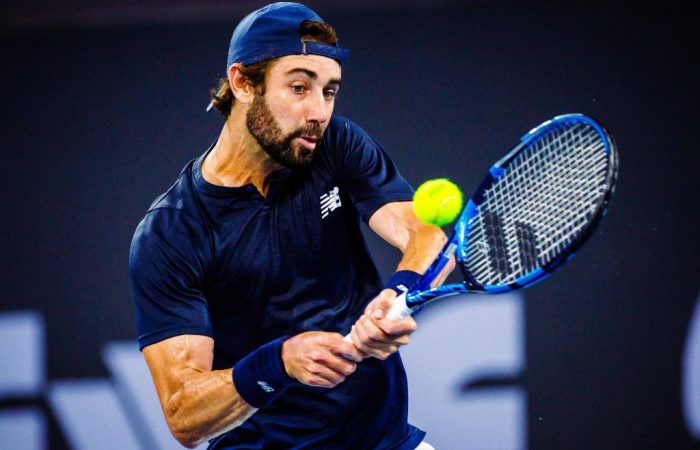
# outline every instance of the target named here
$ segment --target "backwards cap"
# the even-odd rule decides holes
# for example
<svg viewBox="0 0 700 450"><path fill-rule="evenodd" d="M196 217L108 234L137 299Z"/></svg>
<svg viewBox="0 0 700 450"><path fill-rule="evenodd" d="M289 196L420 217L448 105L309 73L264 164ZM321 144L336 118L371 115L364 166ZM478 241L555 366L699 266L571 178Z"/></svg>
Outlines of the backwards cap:
<svg viewBox="0 0 700 450"><path fill-rule="evenodd" d="M247 15L238 25L234 31L230 43L227 62L227 70L235 63L247 65L277 57L296 54L315 54L325 56L336 60L340 63L346 62L349 54L348 50L335 45L303 40L301 39L300 28L302 22L308 20L325 23L315 12L302 4L289 2L278 2L263 7Z"/></svg>

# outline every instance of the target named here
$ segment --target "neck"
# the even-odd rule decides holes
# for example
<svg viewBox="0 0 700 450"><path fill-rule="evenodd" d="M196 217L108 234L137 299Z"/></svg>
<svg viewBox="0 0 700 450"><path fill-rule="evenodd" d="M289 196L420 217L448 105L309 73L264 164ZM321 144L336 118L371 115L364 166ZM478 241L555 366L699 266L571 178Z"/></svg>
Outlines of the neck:
<svg viewBox="0 0 700 450"><path fill-rule="evenodd" d="M229 187L238 187L252 183L264 197L269 187L269 180L272 173L282 167L272 160L269 156L259 145L255 139L249 132L245 122L245 115L234 106L231 113L225 123L214 147L206 157L202 165L202 174L205 180L212 184Z"/></svg>

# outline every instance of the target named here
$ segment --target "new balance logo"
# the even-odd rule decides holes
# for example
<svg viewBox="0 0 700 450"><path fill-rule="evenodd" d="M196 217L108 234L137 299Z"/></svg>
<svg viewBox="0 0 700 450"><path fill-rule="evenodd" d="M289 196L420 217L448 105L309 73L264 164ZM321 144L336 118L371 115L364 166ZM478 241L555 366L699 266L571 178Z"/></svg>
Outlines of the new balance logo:
<svg viewBox="0 0 700 450"><path fill-rule="evenodd" d="M257 383L265 392L270 393L275 391L276 390L267 383L268 382L262 381L257 381Z"/></svg>
<svg viewBox="0 0 700 450"><path fill-rule="evenodd" d="M329 215L330 212L341 206L341 200L339 194L339 188L336 186L328 193L320 196L320 203L321 209L322 219Z"/></svg>
<svg viewBox="0 0 700 450"><path fill-rule="evenodd" d="M397 288L403 292L407 292L409 289L404 284L400 284L395 287Z"/></svg>

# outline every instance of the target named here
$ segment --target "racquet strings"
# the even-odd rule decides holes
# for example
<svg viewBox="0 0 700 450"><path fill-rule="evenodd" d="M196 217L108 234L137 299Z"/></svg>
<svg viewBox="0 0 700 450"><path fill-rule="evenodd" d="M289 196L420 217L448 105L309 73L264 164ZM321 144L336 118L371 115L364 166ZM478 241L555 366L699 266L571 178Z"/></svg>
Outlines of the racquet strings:
<svg viewBox="0 0 700 450"><path fill-rule="evenodd" d="M601 200L608 188L608 158L602 136L596 128L585 122L566 121L547 131L523 148L507 166L503 175L486 191L478 213L470 222L467 252L460 256L465 269L479 285L498 285L509 284L554 260L559 256L584 232L595 216Z"/></svg>

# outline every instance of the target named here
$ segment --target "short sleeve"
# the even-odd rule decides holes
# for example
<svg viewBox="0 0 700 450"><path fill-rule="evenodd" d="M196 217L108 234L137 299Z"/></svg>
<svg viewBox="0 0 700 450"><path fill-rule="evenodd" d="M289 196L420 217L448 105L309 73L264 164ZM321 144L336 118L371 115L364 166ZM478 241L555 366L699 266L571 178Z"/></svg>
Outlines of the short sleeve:
<svg viewBox="0 0 700 450"><path fill-rule="evenodd" d="M168 338L184 334L197 334L213 337L207 302L202 291L202 282L206 257L202 250L207 247L201 244L203 233L198 228L193 220L189 220L183 212L174 209L160 208L149 212L136 229L130 249L129 266L134 298L139 348L142 349L147 346Z"/></svg>
<svg viewBox="0 0 700 450"><path fill-rule="evenodd" d="M364 221L368 222L374 212L384 205L391 202L412 200L413 190L409 183L402 177L395 165L384 149L361 128L346 118L337 118L329 138L337 173L340 177L353 203Z"/></svg>

